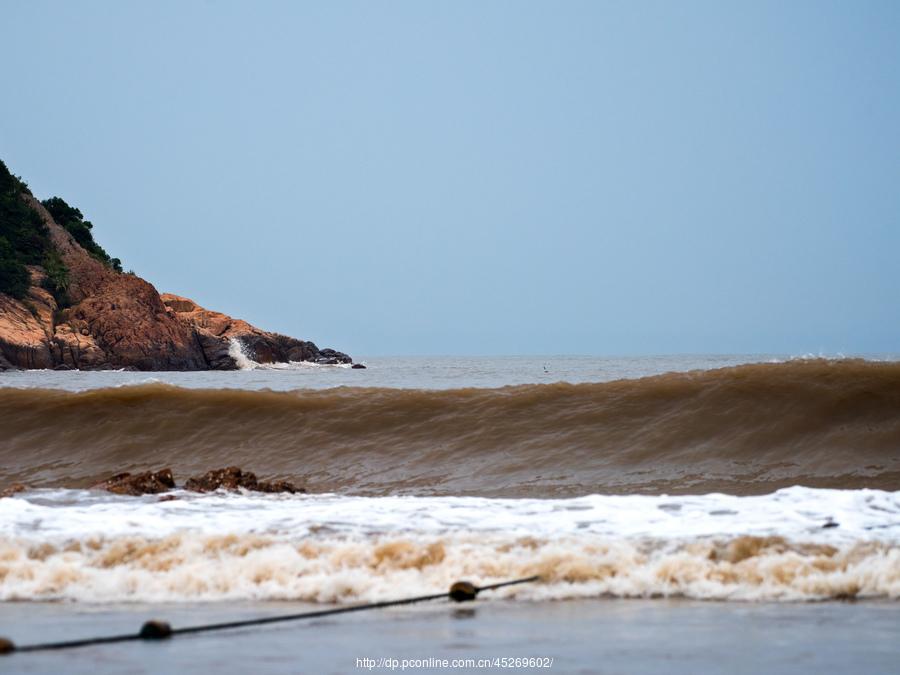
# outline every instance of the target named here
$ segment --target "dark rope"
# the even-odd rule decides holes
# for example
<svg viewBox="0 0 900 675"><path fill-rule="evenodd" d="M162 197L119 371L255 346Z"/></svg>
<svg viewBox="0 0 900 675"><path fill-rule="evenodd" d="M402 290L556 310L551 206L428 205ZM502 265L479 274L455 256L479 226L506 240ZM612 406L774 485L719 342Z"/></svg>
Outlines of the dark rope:
<svg viewBox="0 0 900 675"><path fill-rule="evenodd" d="M530 577L517 579L488 585L477 587L476 592L488 590L493 590L504 587L526 583L537 582L540 578L538 574Z"/></svg>
<svg viewBox="0 0 900 675"><path fill-rule="evenodd" d="M160 621L147 621L138 633L18 646L6 639L0 637L0 654L66 649L94 645L129 641L163 639L176 635L197 633L306 619L311 619L366 610L385 608L441 599L452 599L458 602L474 600L479 592L514 585L535 582L539 580L538 575L477 587L468 582L456 582L448 592L395 600L348 606L308 612L177 628L171 628L168 623Z"/></svg>

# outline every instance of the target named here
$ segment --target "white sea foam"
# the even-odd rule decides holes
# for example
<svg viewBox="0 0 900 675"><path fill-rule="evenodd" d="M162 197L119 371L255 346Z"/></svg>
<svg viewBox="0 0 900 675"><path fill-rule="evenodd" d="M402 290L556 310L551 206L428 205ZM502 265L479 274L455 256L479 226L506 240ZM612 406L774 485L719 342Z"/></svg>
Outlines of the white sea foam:
<svg viewBox="0 0 900 675"><path fill-rule="evenodd" d="M250 357L246 352L243 345L240 340L236 338L232 338L229 342L229 348L228 353L234 360L240 370L252 370L260 365Z"/></svg>
<svg viewBox="0 0 900 675"><path fill-rule="evenodd" d="M320 495L179 494L178 500L159 502L156 497L127 498L86 491L38 491L0 501L0 599L68 599L93 602L241 599L296 599L325 602L383 599L409 593L432 592L463 576L481 583L540 573L542 584L505 591L522 598L683 595L696 598L797 600L836 597L900 597L900 492L791 488L764 496L593 496L562 500L386 497L372 498Z"/></svg>
<svg viewBox="0 0 900 675"><path fill-rule="evenodd" d="M352 364L322 364L311 362L301 361L297 361L270 363L260 363L252 359L246 351L241 341L237 338L231 338L229 345L229 354L235 361L239 370L297 370L327 368L350 368Z"/></svg>
<svg viewBox="0 0 900 675"><path fill-rule="evenodd" d="M900 493L871 490L834 490L793 487L767 495L742 497L720 494L696 496L593 495L570 499L492 499L472 497L358 497L329 494L305 495L272 495L248 493L216 493L205 495L177 491L178 500L159 502L157 496L123 497L95 491L65 490L35 490L20 498L0 500L0 537L35 537L52 542L74 537L141 535L154 538L184 531L204 533L250 533L293 537L306 536L323 528L346 535L441 534L459 531L549 537L571 534L591 534L614 538L640 537L662 539L725 535L785 536L826 543L857 541L861 539L900 540ZM822 527L835 522L837 527Z"/></svg>

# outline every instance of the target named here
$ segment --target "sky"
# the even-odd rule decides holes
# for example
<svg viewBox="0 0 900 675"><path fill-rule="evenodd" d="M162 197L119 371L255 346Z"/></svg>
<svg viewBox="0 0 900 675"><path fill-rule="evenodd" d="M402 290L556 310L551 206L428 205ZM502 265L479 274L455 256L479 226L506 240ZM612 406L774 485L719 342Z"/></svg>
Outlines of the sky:
<svg viewBox="0 0 900 675"><path fill-rule="evenodd" d="M158 288L278 331L357 355L648 354L703 353L851 354L900 352L900 2L889 1L605 2L446 1L374 2L59 2L6 0L0 24L0 158L42 198L59 195L83 211L101 245Z"/></svg>

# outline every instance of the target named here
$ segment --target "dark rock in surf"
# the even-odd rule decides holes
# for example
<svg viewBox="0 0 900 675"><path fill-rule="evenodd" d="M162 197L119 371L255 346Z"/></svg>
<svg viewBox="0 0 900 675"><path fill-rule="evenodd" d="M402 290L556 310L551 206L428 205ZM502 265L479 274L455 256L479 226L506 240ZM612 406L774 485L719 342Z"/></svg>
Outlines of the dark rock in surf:
<svg viewBox="0 0 900 675"><path fill-rule="evenodd" d="M115 494L137 496L148 494L159 494L175 488L174 477L169 467L156 472L145 472L134 474L126 472L115 475L93 487L93 489L102 489Z"/></svg>
<svg viewBox="0 0 900 675"><path fill-rule="evenodd" d="M257 482L255 474L248 472L244 472L238 467L233 466L220 469L212 470L202 475L189 478L184 485L185 490L197 492L209 492L222 488L228 490L236 490L241 487L248 489L255 489Z"/></svg>
<svg viewBox="0 0 900 675"><path fill-rule="evenodd" d="M326 348L319 351L318 355L314 358L314 362L323 365L334 365L351 363L350 357L343 353L332 349Z"/></svg>
<svg viewBox="0 0 900 675"><path fill-rule="evenodd" d="M365 369L367 368L364 364L360 363L355 363L352 365L352 369Z"/></svg>
<svg viewBox="0 0 900 675"><path fill-rule="evenodd" d="M14 483L0 492L0 499L13 496L14 495L26 491L28 487L21 483Z"/></svg>
<svg viewBox="0 0 900 675"><path fill-rule="evenodd" d="M230 352L231 347L231 343L229 339L213 335L206 331L197 331L197 339L204 353L210 368L214 370L236 370L238 367Z"/></svg>
<svg viewBox="0 0 900 675"><path fill-rule="evenodd" d="M274 480L272 481L258 481L256 490L261 492L274 493L288 493L292 494L299 493L305 493L306 489L296 486L291 482L284 480Z"/></svg>
<svg viewBox="0 0 900 675"><path fill-rule="evenodd" d="M243 488L252 491L275 493L294 493L305 492L305 490L285 480L259 481L254 473L234 466L210 471L202 475L189 478L183 487L187 490L198 492L209 492L221 489L232 491Z"/></svg>

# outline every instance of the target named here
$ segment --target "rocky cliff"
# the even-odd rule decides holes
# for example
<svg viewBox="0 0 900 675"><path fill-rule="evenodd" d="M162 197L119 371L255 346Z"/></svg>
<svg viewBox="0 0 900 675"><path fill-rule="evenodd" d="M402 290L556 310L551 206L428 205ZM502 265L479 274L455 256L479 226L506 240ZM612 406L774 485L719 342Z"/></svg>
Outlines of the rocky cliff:
<svg viewBox="0 0 900 675"><path fill-rule="evenodd" d="M319 349L313 343L261 330L244 321L202 308L190 300L174 295L160 295L150 283L134 275L115 271L82 248L68 231L55 222L48 211L31 195L23 192L21 198L40 215L48 229L52 246L68 269L67 306L60 307L53 295L44 288L45 270L42 266L29 265L30 285L25 297L18 299L0 292L0 370L10 368L47 368L171 370L237 369L239 359L248 358L261 363L300 361L324 363L352 363L348 355L329 349Z"/></svg>

